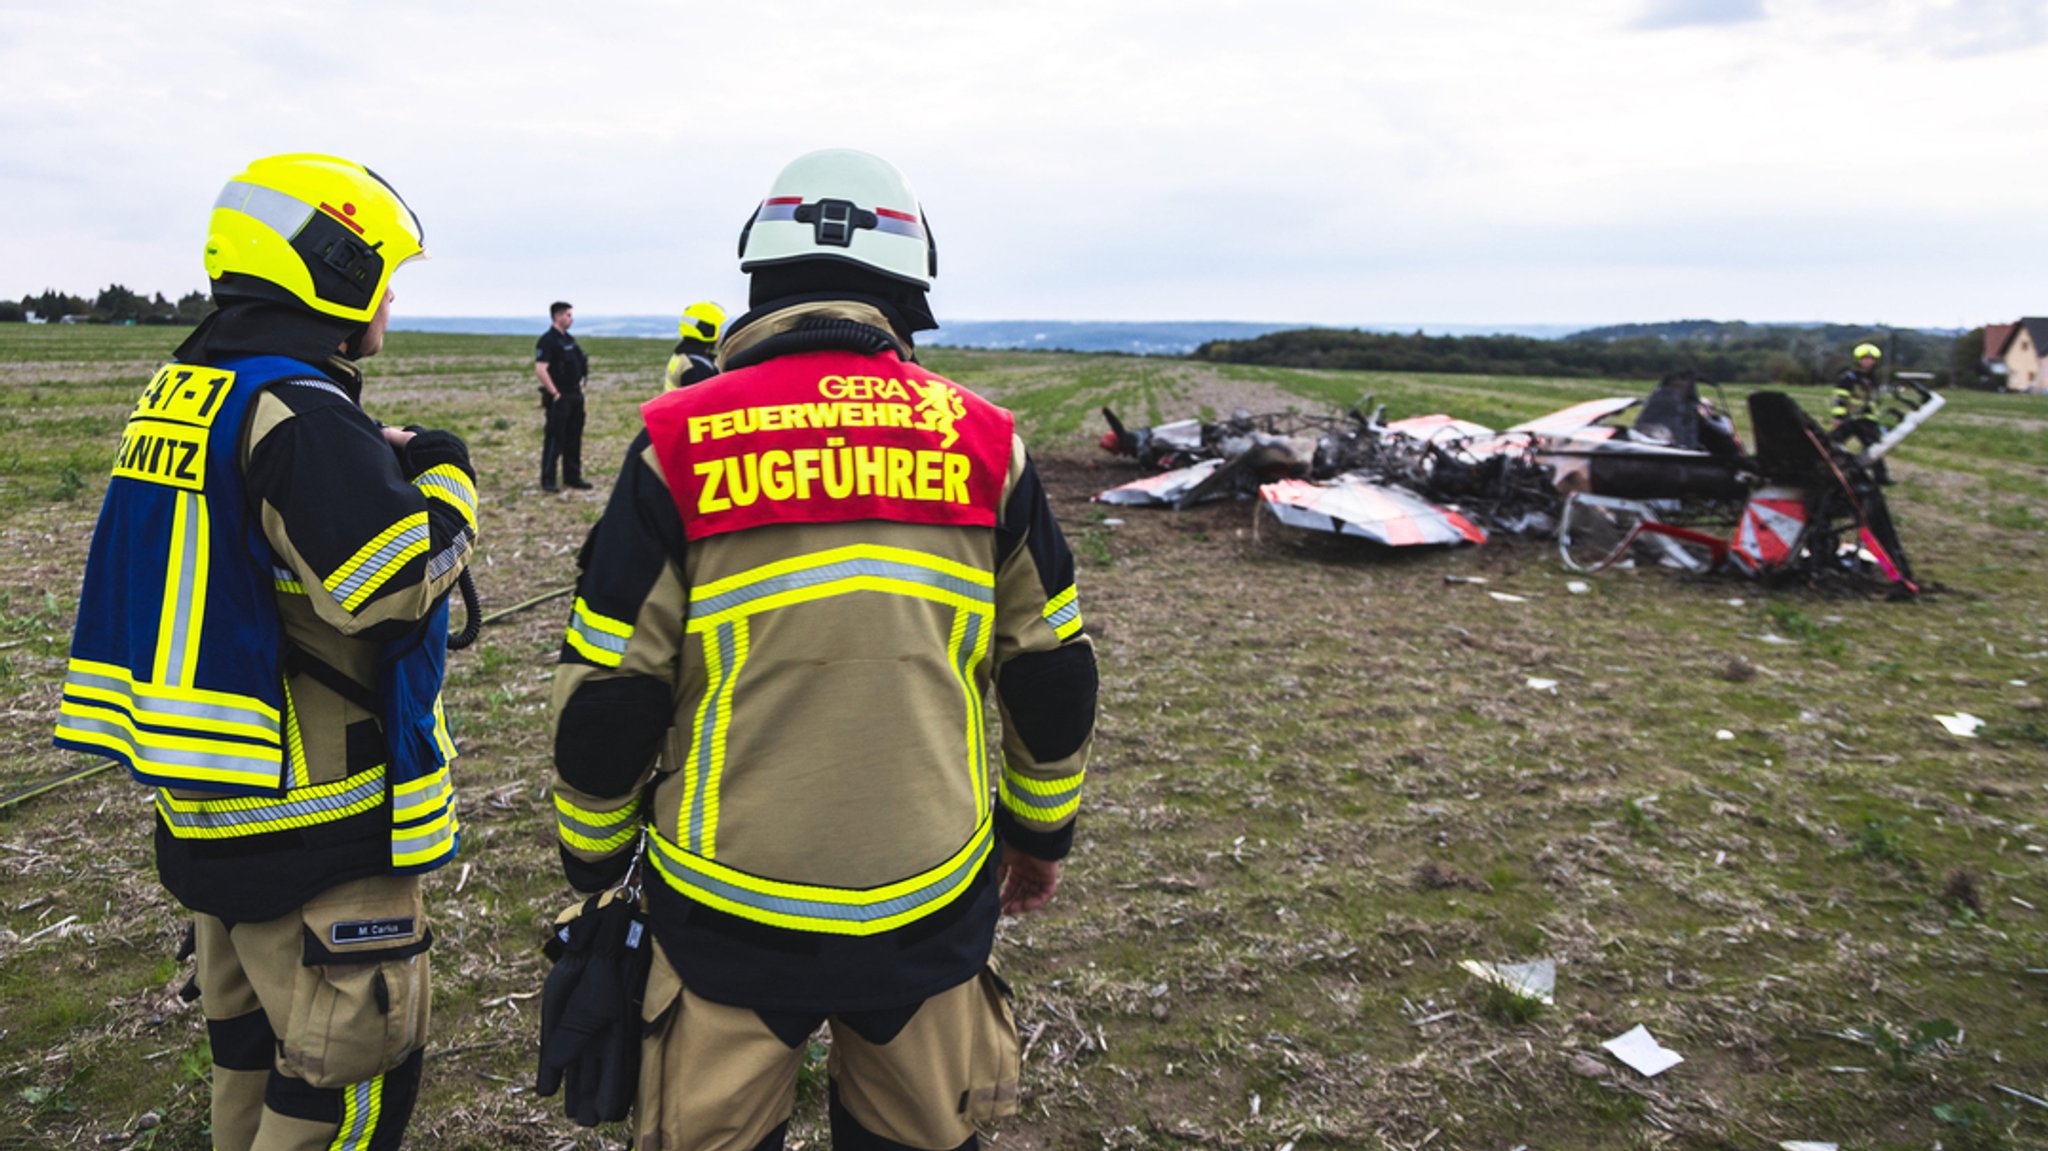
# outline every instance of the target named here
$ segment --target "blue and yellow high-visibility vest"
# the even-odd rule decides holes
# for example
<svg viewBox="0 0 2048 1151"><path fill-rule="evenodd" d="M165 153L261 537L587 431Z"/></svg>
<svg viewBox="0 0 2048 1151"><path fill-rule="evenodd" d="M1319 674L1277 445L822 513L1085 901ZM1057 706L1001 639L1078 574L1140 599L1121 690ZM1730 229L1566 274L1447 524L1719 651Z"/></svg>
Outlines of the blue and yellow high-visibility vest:
<svg viewBox="0 0 2048 1151"><path fill-rule="evenodd" d="M268 356L233 359L211 366L171 363L160 370L138 400L124 431L89 554L55 739L57 747L109 756L159 791L159 811L169 832L180 838L231 838L339 820L382 805L393 814L393 870L424 871L448 862L458 847L446 764L455 752L439 722L440 653L430 641L446 641L446 615L387 656L384 718L394 761L376 770L313 786L287 691L284 632L274 596L278 562L248 504L238 453L247 410L264 388L285 379L323 378L316 368L294 359ZM409 730L424 712L444 738L423 740L389 730L394 710ZM219 800L196 800L170 795L171 790L215 793ZM425 846L419 829L438 828Z"/></svg>

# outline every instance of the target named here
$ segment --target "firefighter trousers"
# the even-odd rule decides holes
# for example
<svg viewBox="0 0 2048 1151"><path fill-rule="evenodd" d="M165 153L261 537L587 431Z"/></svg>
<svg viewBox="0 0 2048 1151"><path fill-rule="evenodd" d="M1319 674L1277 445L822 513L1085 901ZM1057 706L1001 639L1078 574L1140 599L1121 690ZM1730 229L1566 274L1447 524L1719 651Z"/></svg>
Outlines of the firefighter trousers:
<svg viewBox="0 0 2048 1151"><path fill-rule="evenodd" d="M195 916L196 979L213 1055L211 1111L215 1151L389 1151L399 1146L417 1096L429 1023L428 932L418 876L380 876L339 884L290 914L264 922L238 923L203 914Z"/></svg>
<svg viewBox="0 0 2048 1151"><path fill-rule="evenodd" d="M831 1043L827 1066L832 1145L836 1151L969 1151L979 1146L976 1127L1017 1111L1020 1050L1008 989L990 966L973 978L907 1009L835 1015L765 1012L711 1002L686 990L657 943L643 1006L645 1030L635 1122L637 1151L776 1151L782 1146L808 1039L820 1023L830 1023Z"/></svg>

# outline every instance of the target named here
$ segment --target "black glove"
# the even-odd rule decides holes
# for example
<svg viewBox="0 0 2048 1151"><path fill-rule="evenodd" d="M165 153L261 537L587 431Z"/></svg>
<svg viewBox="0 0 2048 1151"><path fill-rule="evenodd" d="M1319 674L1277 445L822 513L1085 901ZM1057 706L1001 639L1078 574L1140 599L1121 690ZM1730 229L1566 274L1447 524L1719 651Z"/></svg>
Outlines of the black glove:
<svg viewBox="0 0 2048 1151"><path fill-rule="evenodd" d="M452 464L474 479L475 474L465 442L452 432L409 426L406 430L416 432L411 440L399 451L402 468L409 482L438 464Z"/></svg>
<svg viewBox="0 0 2048 1151"><path fill-rule="evenodd" d="M535 1091L544 1098L562 1089L566 1116L585 1127L628 1117L637 1089L641 1034L640 1014L651 950L645 919L636 897L614 889L563 911L544 949L554 964L543 986L540 1057Z"/></svg>

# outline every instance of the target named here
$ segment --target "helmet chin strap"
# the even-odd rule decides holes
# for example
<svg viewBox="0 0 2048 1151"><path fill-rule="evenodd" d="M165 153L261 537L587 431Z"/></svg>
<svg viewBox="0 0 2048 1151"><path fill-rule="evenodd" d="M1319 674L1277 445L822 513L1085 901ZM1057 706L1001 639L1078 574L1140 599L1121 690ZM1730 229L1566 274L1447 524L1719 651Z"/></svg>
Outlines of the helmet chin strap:
<svg viewBox="0 0 2048 1151"><path fill-rule="evenodd" d="M339 348L343 357L352 362L362 359L362 341L367 335L370 327L366 324L356 326Z"/></svg>

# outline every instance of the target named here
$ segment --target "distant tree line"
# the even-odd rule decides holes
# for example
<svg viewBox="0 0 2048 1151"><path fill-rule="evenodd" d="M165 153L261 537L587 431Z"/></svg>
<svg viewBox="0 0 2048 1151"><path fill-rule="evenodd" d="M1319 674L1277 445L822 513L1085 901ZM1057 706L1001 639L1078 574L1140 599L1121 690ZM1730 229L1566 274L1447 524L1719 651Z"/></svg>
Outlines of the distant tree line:
<svg viewBox="0 0 2048 1151"><path fill-rule="evenodd" d="M1770 325L1696 320L1588 329L1557 340L1515 336L1435 336L1336 329L1304 329L1273 333L1251 339L1210 341L1196 348L1192 358L1209 361L1311 368L1559 377L1647 379L1682 369L1695 370L1703 380L1800 386L1830 382L1851 364L1851 349L1865 341L1884 347L1892 370L1930 372L1941 387L1956 378L1973 382L1975 360L1964 374L1952 359L1959 341L1953 334L1913 329L1879 329L1846 325Z"/></svg>
<svg viewBox="0 0 2048 1151"><path fill-rule="evenodd" d="M159 292L152 297L135 292L117 283L107 287L90 299L47 289L38 294L26 294L17 301L0 299L0 322L25 322L32 313L40 321L59 322L68 317L76 317L72 322L112 324L194 325L214 309L207 293L189 292L173 302Z"/></svg>

